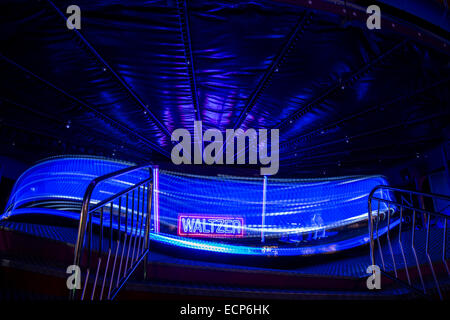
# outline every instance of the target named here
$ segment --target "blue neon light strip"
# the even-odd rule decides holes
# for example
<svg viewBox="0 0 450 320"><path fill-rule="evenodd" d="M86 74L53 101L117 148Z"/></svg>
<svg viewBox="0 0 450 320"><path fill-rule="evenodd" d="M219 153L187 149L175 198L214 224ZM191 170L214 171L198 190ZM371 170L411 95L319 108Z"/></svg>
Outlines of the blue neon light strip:
<svg viewBox="0 0 450 320"><path fill-rule="evenodd" d="M159 213L153 217L151 239L169 245L216 252L243 254L303 255L338 251L368 243L367 229L354 233L346 231L347 227L367 221L367 198L370 191L377 185L387 185L386 180L382 176L346 177L327 179L282 179L268 178L264 189L264 178L212 177L182 174L159 170L156 192L153 197L153 214ZM0 218L5 218L26 213L55 215L79 220L79 212L60 210L37 210L35 201L62 201L81 202L87 186L92 179L101 175L122 169L133 164L99 158L75 157L55 158L39 163L25 172L17 181L8 203L6 212ZM253 244L243 246L239 239L229 239L225 242L217 239L201 239L176 236L178 217L181 213L199 216L242 216L245 222L243 235ZM148 171L124 176L100 185L92 197L92 202L96 203L148 177ZM376 196L383 199L390 199L390 193L379 191ZM118 228L117 216L113 216L113 227ZM387 207L381 203L380 211L387 212ZM391 222L393 228L398 222L394 216ZM136 206L142 207L141 199L136 199ZM110 219L106 210L104 223ZM378 234L383 234L386 228L381 228ZM263 230L265 244L260 239ZM98 219L94 216L93 223L99 223ZM265 214L262 220L263 207ZM302 243L297 246L291 243ZM33 209L26 207L33 205Z"/></svg>
<svg viewBox="0 0 450 320"><path fill-rule="evenodd" d="M367 200L369 192L376 186L388 184L383 177L371 176L324 180L293 180L267 179L264 225L264 234L266 238L280 237L289 234L309 233L326 229L341 227L363 221L367 219ZM264 192L264 179L230 179L226 177L210 177L176 174L161 170L159 181L159 201L160 223L167 226L176 226L178 213L187 213L207 216L216 214L230 216L243 216L246 222L245 235L249 238L261 238L262 224L261 226ZM387 211L387 205L381 204L381 211ZM390 196L379 192L381 198Z"/></svg>
<svg viewBox="0 0 450 320"><path fill-rule="evenodd" d="M190 239L174 236L150 233L150 239L167 245L176 246L182 248L213 252L218 253L223 253L241 255L284 256L313 255L331 253L349 249L366 244L370 241L368 234L349 238L335 242L317 245L301 247L279 247L267 246L255 247L214 242L195 239ZM379 235L385 234L388 229L386 226L378 230ZM401 221L396 220L389 225L391 229L396 227Z"/></svg>

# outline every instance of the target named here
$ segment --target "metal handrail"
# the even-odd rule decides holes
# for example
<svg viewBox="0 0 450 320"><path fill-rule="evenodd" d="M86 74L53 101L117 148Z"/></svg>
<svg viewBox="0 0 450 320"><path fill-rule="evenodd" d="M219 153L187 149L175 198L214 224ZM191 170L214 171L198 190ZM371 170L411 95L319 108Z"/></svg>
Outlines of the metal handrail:
<svg viewBox="0 0 450 320"><path fill-rule="evenodd" d="M407 286L415 292L426 295L427 293L420 266L418 257L416 252L415 239L416 212L422 213L428 216L426 228L427 229L426 238L425 250L433 279L440 299L443 298L439 283L434 269L433 262L430 255L429 248L431 221L431 217L435 217L444 220L444 229L442 249L442 260L446 268L448 276L450 277L450 272L447 263L446 256L447 226L450 219L448 215L423 208L418 208L412 204L405 204L394 200L384 199L374 196L377 191L384 190L423 197L442 200L446 201L450 201L450 196L431 193L427 193L410 190L401 189L384 185L379 185L372 189L368 198L368 216L370 252L370 257L372 265L376 265L375 258L374 223L374 217L372 213L372 200L378 201L378 207L376 227L378 245L385 275L403 285ZM393 261L395 276L389 275L385 270L382 250L378 235L378 228L380 204L382 202L388 205L390 210L391 205L400 207L400 216L398 241L406 271L407 283L398 277L395 260L391 245L390 230L390 212L388 217L387 232L387 239L389 248ZM412 285L405 256L401 238L402 229L403 209L408 209L412 211L412 240L411 249L414 255L415 261L422 286L422 290L419 290Z"/></svg>
<svg viewBox="0 0 450 320"><path fill-rule="evenodd" d="M81 253L84 243L86 230L88 223L88 215L101 208L103 213L103 208L106 204L110 203L124 195L140 187L152 180L152 170L156 166L149 164L136 166L128 167L96 178L90 182L84 194L83 199L77 236L74 252L74 265L79 266L81 258ZM149 178L143 180L130 187L125 189L110 197L97 203L94 207L90 208L91 197L96 188L100 183L137 171L141 170L149 168ZM148 252L149 222L151 201L148 197L148 212L147 217L148 221L146 225L145 238L144 242L145 248L145 252L138 262L139 264ZM75 296L75 289L73 289L71 293L72 300ZM132 272L127 275L125 282L131 274ZM113 298L117 294L118 290L113 294ZM119 289L124 285L122 283L119 288ZM112 214L110 219L112 223ZM136 264L132 271L136 268Z"/></svg>

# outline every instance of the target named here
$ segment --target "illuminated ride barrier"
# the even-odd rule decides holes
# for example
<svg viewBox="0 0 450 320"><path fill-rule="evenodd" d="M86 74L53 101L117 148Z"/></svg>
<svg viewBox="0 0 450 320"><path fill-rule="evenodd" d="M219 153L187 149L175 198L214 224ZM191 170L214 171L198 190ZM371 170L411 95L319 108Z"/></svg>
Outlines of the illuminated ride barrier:
<svg viewBox="0 0 450 320"><path fill-rule="evenodd" d="M371 261L373 266L379 266L381 272L387 277L410 289L414 293L421 297L444 299L450 278L450 269L448 265L449 250L447 245L450 201L450 196L401 189L381 185L374 188L369 195L368 208L381 207L383 203L389 206L395 206L400 215L398 233L393 233L390 227L390 217L387 215L387 230L385 243L382 242L377 234L381 219L385 218L380 211L373 215L373 211L369 218L370 252ZM379 190L388 190L395 199L381 199L376 196Z"/></svg>
<svg viewBox="0 0 450 320"><path fill-rule="evenodd" d="M335 252L360 246L369 242L367 201L370 191L378 185L387 185L386 179L380 176L356 176L321 179L282 179L269 177L249 178L230 176L203 176L165 171L155 168L152 173L152 209L150 227L150 239L165 245L212 252L245 255L287 256L310 255ZM29 169L17 180L2 218L8 218L20 215L49 215L79 220L83 196L89 184L94 178L126 168L133 164L95 157L84 157L73 156L52 158L39 163ZM148 172L138 171L106 181L94 190L90 202L94 205L148 178ZM372 208L372 215L390 216L390 229L399 224L397 208L381 202L381 208ZM110 224L114 230L119 228L117 208L113 208ZM376 194L377 198L391 200L392 195L388 190L380 189ZM387 232L386 218L379 225L378 237ZM92 222L98 225L98 214L94 213ZM137 197L136 208L143 205ZM124 231L123 214L120 231Z"/></svg>

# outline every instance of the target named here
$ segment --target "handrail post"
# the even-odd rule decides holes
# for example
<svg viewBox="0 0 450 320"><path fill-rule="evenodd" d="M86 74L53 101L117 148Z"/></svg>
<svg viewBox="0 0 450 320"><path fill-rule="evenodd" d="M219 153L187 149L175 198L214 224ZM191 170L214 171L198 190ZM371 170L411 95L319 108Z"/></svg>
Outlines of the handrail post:
<svg viewBox="0 0 450 320"><path fill-rule="evenodd" d="M75 244L74 255L74 260L73 265L80 266L81 254L81 250L84 242L84 238L86 229L87 219L87 215L89 210L89 206L92 194L94 189L97 184L96 180L93 180L89 185L85 193L83 198L82 209L80 213L80 219L78 228L77 239ZM70 299L74 300L76 296L76 287L71 292ZM89 277L88 273L86 276Z"/></svg>
<svg viewBox="0 0 450 320"><path fill-rule="evenodd" d="M145 253L148 249L149 251L150 230L151 217L152 203L152 191L153 185L151 182L149 185L148 183L147 198L147 211L146 224L144 246L144 251ZM144 258L144 280L148 279L147 278L147 258L148 257Z"/></svg>
<svg viewBox="0 0 450 320"><path fill-rule="evenodd" d="M370 256L372 265L374 266L375 265L374 242L374 235L373 237L374 229L373 223L372 206L372 198L376 191L380 189L383 186L376 186L376 187L372 189L368 197L368 218L369 236ZM378 215L377 218L378 220Z"/></svg>
<svg viewBox="0 0 450 320"><path fill-rule="evenodd" d="M368 205L368 218L369 236L370 254L372 265L375 265L374 248L373 228L372 211L371 213L372 207L372 203L370 195L369 194Z"/></svg>
<svg viewBox="0 0 450 320"><path fill-rule="evenodd" d="M265 241L265 235L264 231L265 225L266 205L266 199L267 181L267 176L264 176L263 185L263 192L262 207L262 211L261 230L261 243L264 243Z"/></svg>
<svg viewBox="0 0 450 320"><path fill-rule="evenodd" d="M159 232L159 181L159 170L158 166L154 166L152 167L153 177L153 194L154 200L153 198L154 210L154 231L157 235Z"/></svg>
<svg viewBox="0 0 450 320"><path fill-rule="evenodd" d="M148 164L139 166L127 167L117 171L98 177L91 181L87 188L83 197L82 208L80 214L77 237L74 250L74 257L73 264L79 267L82 259L82 252L84 244L84 240L86 232L87 224L91 225L92 221L89 218L93 211L102 208L106 203L111 203L110 222L110 236L112 237L113 202L115 198L120 197L124 194L128 194L133 188L139 188L147 183L149 190L153 186L148 182L152 177L152 171L153 165ZM103 201L97 204L92 209L90 206L91 198L95 189L101 182L121 176L139 170L146 169L144 168L149 168L149 177L137 183L133 187L126 189ZM147 223L145 233L145 249L138 263L143 259L145 264L148 252L149 242L151 206L151 196L149 196L148 205ZM89 272L86 272L86 278L84 282L83 292L84 292L89 282ZM70 299L74 300L76 297L76 287L70 291ZM136 264L129 273L128 273L123 281L126 281L133 271L137 268ZM112 296L114 298L123 285L123 282L115 291ZM119 211L119 219L121 214Z"/></svg>
<svg viewBox="0 0 450 320"><path fill-rule="evenodd" d="M446 245L446 229L447 223L450 217L440 212L437 212L433 209L428 209L423 206L424 202L422 200L417 207L411 200L411 204L404 204L402 193L410 194L410 198L414 195L424 198L440 199L444 201L450 201L450 196L444 195L434 194L396 188L385 185L379 185L372 189L368 197L368 220L370 243L370 255L371 263L375 265L374 245L375 246L373 231L374 233L374 226L372 210L372 204L373 200L378 201L378 208L381 202L388 207L387 232L388 247L391 254L395 276L389 274L388 270L384 269L383 274L388 277L407 287L413 292L426 297L430 292L424 281L422 274L421 268L426 262L420 262L419 256L416 252L416 211L422 213L427 218L425 243L422 243L425 252L435 289L441 300L443 299L437 272L438 268L435 269L437 261L433 261L430 253L431 219L432 217L444 219L443 252L441 259L447 270L447 275L449 274L445 257ZM422 285L422 289L417 289L412 282L408 270L409 266L405 257L401 238L403 213L404 208L412 210L412 230L411 249L414 256L419 277ZM391 214L390 209L392 205L395 211L400 206L400 219L399 242L400 248L402 255L408 283L400 279L396 266L395 256L390 242L389 231ZM379 209L378 209L377 220L377 234L376 236L381 260L383 261L382 249L378 234ZM385 198L383 189L389 192L396 192L400 194L401 202L395 198L391 199L388 193ZM381 196L374 196L375 192L381 190Z"/></svg>

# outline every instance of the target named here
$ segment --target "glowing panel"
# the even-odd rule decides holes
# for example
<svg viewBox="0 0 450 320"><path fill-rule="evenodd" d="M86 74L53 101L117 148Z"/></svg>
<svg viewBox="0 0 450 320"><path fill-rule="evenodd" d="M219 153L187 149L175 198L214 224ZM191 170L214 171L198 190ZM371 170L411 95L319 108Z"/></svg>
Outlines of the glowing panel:
<svg viewBox="0 0 450 320"><path fill-rule="evenodd" d="M265 255L304 255L334 252L362 245L368 242L368 229L367 224L368 212L367 202L370 191L377 185L388 185L383 176L357 176L322 179L282 179L271 177L250 178L223 176L204 176L185 174L156 169L153 173L153 189L151 239L172 246L225 253ZM79 220L81 202L85 191L90 181L99 176L128 167L133 164L99 158L73 156L55 158L40 162L26 171L17 181L12 192L5 212L0 219L24 214L55 215ZM92 197L92 203L96 203L149 177L148 171L138 171L98 185ZM398 224L398 215L395 206L388 207L381 202L380 213L391 215L391 228ZM112 217L105 213L105 219L111 219L113 228L118 228L117 204ZM392 199L389 192L379 190L375 196L382 199ZM135 207L144 207L141 197L133 200ZM386 232L385 225L380 225L379 236ZM376 214L378 209L374 204L372 214ZM98 218L93 217L94 223L98 223ZM125 225L122 219L121 229Z"/></svg>

